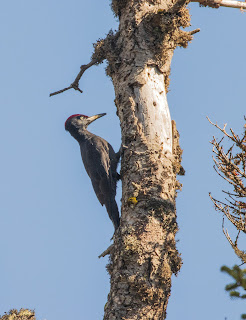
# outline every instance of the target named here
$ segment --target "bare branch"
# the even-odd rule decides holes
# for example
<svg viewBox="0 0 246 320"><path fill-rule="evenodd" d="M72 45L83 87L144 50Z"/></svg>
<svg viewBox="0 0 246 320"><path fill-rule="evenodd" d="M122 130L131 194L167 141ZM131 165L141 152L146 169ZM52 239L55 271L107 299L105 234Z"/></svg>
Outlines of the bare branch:
<svg viewBox="0 0 246 320"><path fill-rule="evenodd" d="M241 138L235 133L233 129L230 129L230 134L226 132L226 125L221 128L207 117L207 120L234 143L225 150L222 144L223 138L218 142L214 136L211 142L213 146L213 152L216 156L212 156L215 164L214 167L215 171L226 181L233 186L234 192L222 191L228 195L229 195L229 199L225 198L227 204L215 199L209 194L210 197L214 205L216 210L220 211L223 215L223 224L222 222L223 232L232 247L236 255L246 264L246 252L239 249L237 245L239 237L241 231L246 233L246 204L245 200L246 196L246 189L245 180L246 176L245 171L246 147L246 125L244 128L243 137ZM225 216L235 226L238 231L235 242L233 242L227 230L224 229L224 222ZM239 149L236 154L234 152L235 148Z"/></svg>
<svg viewBox="0 0 246 320"><path fill-rule="evenodd" d="M242 10L246 10L246 4L245 2L229 0L191 0L191 2L198 2L203 6L208 6L214 8L218 8L221 6L225 7L236 8Z"/></svg>
<svg viewBox="0 0 246 320"><path fill-rule="evenodd" d="M112 250L114 245L113 244L109 246L103 253L98 256L98 258L100 258L105 257L105 256L110 254Z"/></svg>
<svg viewBox="0 0 246 320"><path fill-rule="evenodd" d="M206 117L211 124L217 128L228 137L231 139L233 139L233 137L231 136L225 131L227 124L224 125L223 129L218 126L216 122L216 124L211 121L208 116Z"/></svg>
<svg viewBox="0 0 246 320"><path fill-rule="evenodd" d="M86 65L82 65L80 68L80 71L77 76L73 83L70 86L58 91L54 92L50 94L50 97L64 92L70 89L73 89L79 91L80 93L84 93L83 92L79 87L79 82L82 76L86 70L97 63L99 62L96 60L91 60L91 62Z"/></svg>
<svg viewBox="0 0 246 320"><path fill-rule="evenodd" d="M234 218L229 212L229 210L225 210L225 214L229 221L234 224L236 228L240 231L244 231L242 232L246 233L245 223L244 222L242 218L242 216L240 220L238 219L240 218Z"/></svg>
<svg viewBox="0 0 246 320"><path fill-rule="evenodd" d="M246 226L242 216L240 213L236 213L241 216L239 217L237 217L233 215L230 213L230 209L234 209L234 208L225 204L224 203L213 198L209 192L209 195L211 199L214 204L216 209L224 214L231 223L240 231L238 232L243 231L245 234L246 232Z"/></svg>
<svg viewBox="0 0 246 320"><path fill-rule="evenodd" d="M93 54L92 55L91 60L88 64L80 66L80 71L77 76L73 83L70 86L58 91L51 93L50 96L53 96L64 92L70 89L73 89L79 91L80 93L84 92L79 88L79 82L85 71L89 68L94 65L97 65L101 63L106 59L108 59L108 53L110 52L112 56L113 49L112 48L115 44L115 42L119 34L120 33L114 33L111 29L105 39L100 39L95 43L93 44L94 50ZM113 60L116 61L115 56L114 56Z"/></svg>
<svg viewBox="0 0 246 320"><path fill-rule="evenodd" d="M200 28L198 28L189 32L190 35L193 35L199 32L200 32Z"/></svg>
<svg viewBox="0 0 246 320"><path fill-rule="evenodd" d="M223 226L223 232L226 237L228 241L232 247L236 255L240 258L243 263L246 263L246 253L238 248L237 245L238 236L236 239L235 243L234 244L227 230L224 229L224 220L223 218L223 223L222 228Z"/></svg>
<svg viewBox="0 0 246 320"><path fill-rule="evenodd" d="M221 174L216 168L214 165L214 170L215 170L217 174L230 184L234 186L235 189L237 186L237 184L233 181L232 181L226 177ZM218 162L214 159L214 158L213 156L213 159L218 169L223 172L221 169L223 167L219 166Z"/></svg>

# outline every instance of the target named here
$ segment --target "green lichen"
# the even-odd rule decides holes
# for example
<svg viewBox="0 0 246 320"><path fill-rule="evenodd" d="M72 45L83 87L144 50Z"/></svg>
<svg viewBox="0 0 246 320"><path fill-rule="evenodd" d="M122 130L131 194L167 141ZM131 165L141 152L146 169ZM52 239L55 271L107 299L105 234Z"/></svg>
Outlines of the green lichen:
<svg viewBox="0 0 246 320"><path fill-rule="evenodd" d="M127 234L129 235L125 235L123 239L124 245L124 254L130 255L135 253L139 254L141 251L141 244L140 242L134 234Z"/></svg>

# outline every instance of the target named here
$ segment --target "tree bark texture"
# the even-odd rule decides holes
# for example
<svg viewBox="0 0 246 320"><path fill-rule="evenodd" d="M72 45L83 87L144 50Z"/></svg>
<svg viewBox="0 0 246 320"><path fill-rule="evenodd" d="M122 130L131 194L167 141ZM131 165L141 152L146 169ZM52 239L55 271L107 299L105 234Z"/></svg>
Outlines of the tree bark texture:
<svg viewBox="0 0 246 320"><path fill-rule="evenodd" d="M176 193L180 186L176 179L176 175L180 170L181 151L178 141L178 134L175 124L171 119L166 96L168 86L171 61L174 49L178 46L186 47L192 37L191 33L179 29L189 26L189 14L184 1L168 0L127 0L121 1L113 0L112 7L120 22L118 32L109 34L107 38L98 42L95 46L95 53L93 59L100 61L100 53L108 60L107 73L112 79L115 90L115 102L121 125L123 152L121 165L122 191L121 225L114 237L114 243L110 256L110 261L107 267L111 278L111 288L105 308L104 320L125 320L146 319L159 320L165 318L168 299L170 295L172 273L177 274L181 266L181 258L176 248L175 235L178 229L176 219L176 207L175 203Z"/></svg>

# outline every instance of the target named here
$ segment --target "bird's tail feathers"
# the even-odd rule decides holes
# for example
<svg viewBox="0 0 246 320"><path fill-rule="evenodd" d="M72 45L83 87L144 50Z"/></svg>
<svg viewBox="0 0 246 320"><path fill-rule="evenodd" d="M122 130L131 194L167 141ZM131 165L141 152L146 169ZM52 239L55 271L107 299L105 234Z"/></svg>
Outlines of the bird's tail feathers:
<svg viewBox="0 0 246 320"><path fill-rule="evenodd" d="M113 223L116 231L119 226L120 224L120 220L118 208L117 204L114 198L110 198L105 204L109 217Z"/></svg>

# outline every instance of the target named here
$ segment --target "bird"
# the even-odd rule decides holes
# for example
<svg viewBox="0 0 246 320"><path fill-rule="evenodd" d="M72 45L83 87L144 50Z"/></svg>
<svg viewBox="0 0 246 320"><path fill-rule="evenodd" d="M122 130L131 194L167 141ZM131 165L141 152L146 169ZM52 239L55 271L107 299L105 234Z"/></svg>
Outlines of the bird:
<svg viewBox="0 0 246 320"><path fill-rule="evenodd" d="M98 199L102 206L105 205L107 211L116 231L120 224L119 210L115 199L116 193L116 184L120 177L120 176L117 172L117 167L121 153L120 151L116 153L111 145L104 139L92 133L87 130L88 125L94 121L106 115L106 113L102 113L90 117L82 114L75 114L70 116L65 123L65 130L69 132L79 143L81 152L82 159L85 169L91 180L93 188Z"/></svg>

